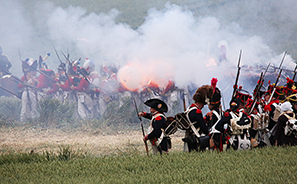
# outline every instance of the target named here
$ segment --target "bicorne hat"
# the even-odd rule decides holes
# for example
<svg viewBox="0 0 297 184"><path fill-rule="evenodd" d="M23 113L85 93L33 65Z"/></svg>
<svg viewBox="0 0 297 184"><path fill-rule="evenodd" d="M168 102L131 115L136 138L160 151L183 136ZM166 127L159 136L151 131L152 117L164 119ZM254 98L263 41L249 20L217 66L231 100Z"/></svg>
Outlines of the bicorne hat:
<svg viewBox="0 0 297 184"><path fill-rule="evenodd" d="M159 99L155 98L154 99L150 99L143 103L146 105L154 109L155 109L160 112L167 112L168 110L168 105L167 107L166 103Z"/></svg>
<svg viewBox="0 0 297 184"><path fill-rule="evenodd" d="M27 73L28 72L35 71L37 70L37 66L38 66L37 60L33 60L33 59L26 58L26 60L22 62L22 68L23 72Z"/></svg>

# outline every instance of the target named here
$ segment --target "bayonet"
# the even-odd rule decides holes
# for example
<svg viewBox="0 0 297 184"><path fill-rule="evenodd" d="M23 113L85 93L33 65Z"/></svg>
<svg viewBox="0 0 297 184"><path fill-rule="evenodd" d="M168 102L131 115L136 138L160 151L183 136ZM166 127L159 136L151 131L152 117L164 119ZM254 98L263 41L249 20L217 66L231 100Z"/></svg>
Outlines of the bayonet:
<svg viewBox="0 0 297 184"><path fill-rule="evenodd" d="M234 86L233 85L234 91L233 89L232 97L236 97L235 96L237 89L238 81L241 67L240 66L241 57L242 53L242 50L240 50L240 52L238 62L237 69L237 73Z"/></svg>

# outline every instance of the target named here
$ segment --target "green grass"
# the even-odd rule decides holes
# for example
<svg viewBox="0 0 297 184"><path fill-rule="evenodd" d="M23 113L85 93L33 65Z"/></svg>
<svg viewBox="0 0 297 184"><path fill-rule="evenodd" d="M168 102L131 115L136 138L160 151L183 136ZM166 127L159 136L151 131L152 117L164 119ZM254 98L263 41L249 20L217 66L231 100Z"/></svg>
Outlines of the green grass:
<svg viewBox="0 0 297 184"><path fill-rule="evenodd" d="M130 153L124 156L114 156L96 157L88 156L83 158L79 157L72 158L67 161L62 159L54 159L51 161L42 156L30 153L25 156L20 154L10 158L13 162L7 162L0 165L0 171L1 183L296 183L297 164L297 159L296 155L297 147L277 147L271 148L256 149L248 151L232 151L220 153L211 152L197 153L190 153L176 152L161 156L157 155L148 157L142 154ZM71 152L71 150L64 148L61 152ZM1 155L1 160L8 155ZM28 159L31 155L32 159Z"/></svg>

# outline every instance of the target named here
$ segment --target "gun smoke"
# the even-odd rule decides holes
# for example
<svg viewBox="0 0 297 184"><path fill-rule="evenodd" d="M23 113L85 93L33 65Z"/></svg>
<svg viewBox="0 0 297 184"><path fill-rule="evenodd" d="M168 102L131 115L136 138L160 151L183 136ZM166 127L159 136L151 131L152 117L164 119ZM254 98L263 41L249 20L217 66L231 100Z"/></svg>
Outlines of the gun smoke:
<svg viewBox="0 0 297 184"><path fill-rule="evenodd" d="M113 8L107 13L89 13L82 7L70 6L64 9L50 2L42 1L36 1L34 12L27 12L20 0L1 1L0 12L1 19L0 42L4 54L7 55L13 66L11 72L18 76L22 76L20 59L30 58L37 59L39 55L44 56L48 51L51 55L46 62L49 67L56 71L59 61L55 55L54 49L70 53L70 58L74 60L88 58L95 62L97 71L101 65L107 65L114 64L119 67L119 74L134 89L140 88L150 80L157 80L161 87L166 85L168 80L173 80L178 87L182 88L191 84L198 86L205 84L209 84L212 77L218 78L218 84L228 99L231 95L226 87L232 88L236 72L239 52L242 48L241 66L245 66L249 69L240 72L249 74L253 72L250 68L260 66L266 67L269 62L278 67L285 50L281 53L275 53L265 42L261 37L253 33L245 34L245 28L262 12L257 7L265 7L255 0L248 3L243 3L242 8L255 8L245 18L250 21L243 25L233 21L222 23L222 18L228 14L235 13L238 7L234 7L234 12L227 11L217 6L217 12L211 15L197 16L186 7L168 3L160 10L153 8L149 9L144 22L136 29L132 29L127 23L116 23L116 19L120 14L119 10ZM266 5L265 9L276 8L280 20L289 19L296 22L293 8L296 1L273 1L270 5ZM239 84L248 89L253 89L255 85L244 81L251 80L243 75L239 77ZM294 69L295 64L289 52L285 59L283 67L289 69ZM266 32L272 37L279 33L273 32ZM261 71L253 71L259 75ZM200 10L208 12L204 9Z"/></svg>

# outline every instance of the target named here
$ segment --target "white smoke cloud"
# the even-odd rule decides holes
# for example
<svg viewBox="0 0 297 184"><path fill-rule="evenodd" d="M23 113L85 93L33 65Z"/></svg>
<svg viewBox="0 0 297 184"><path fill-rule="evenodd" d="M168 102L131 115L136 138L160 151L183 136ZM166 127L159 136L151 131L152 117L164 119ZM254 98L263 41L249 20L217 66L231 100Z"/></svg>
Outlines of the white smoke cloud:
<svg viewBox="0 0 297 184"><path fill-rule="evenodd" d="M0 11L0 43L4 54L8 55L13 64L12 72L16 71L20 74L20 63L17 50L21 49L22 59L29 57L36 59L40 55L45 55L48 51L52 54L46 63L55 71L59 63L53 48L70 53L71 60L88 58L95 61L97 71L100 65L115 63L125 69L127 64L134 67L127 72L139 79L136 83L144 85L151 79L157 80L162 87L166 86L166 79L174 80L177 86L181 87L193 83L197 85L208 84L213 76L219 79L218 85L224 88L232 86L236 74L239 51L242 50L241 65L250 66L261 64L265 66L270 62L278 67L283 54L276 54L265 44L261 37L256 35L248 36L243 34L243 29L237 22L232 22L222 25L218 18L209 16L199 17L194 16L192 12L183 7L167 3L164 9L160 10L153 8L149 10L144 22L138 29L134 30L129 25L122 23L116 23L115 19L121 12L115 9L110 10L107 14L88 13L83 7L70 6L64 9L48 2L38 2L36 12L32 12L36 21L23 18L26 13L19 0L1 2ZM226 61L219 63L219 57L220 53L218 45L223 39L227 42L226 51ZM287 55L284 66L290 68L295 66L291 57ZM244 77L240 77L239 84L243 84ZM242 70L242 74L251 71Z"/></svg>

